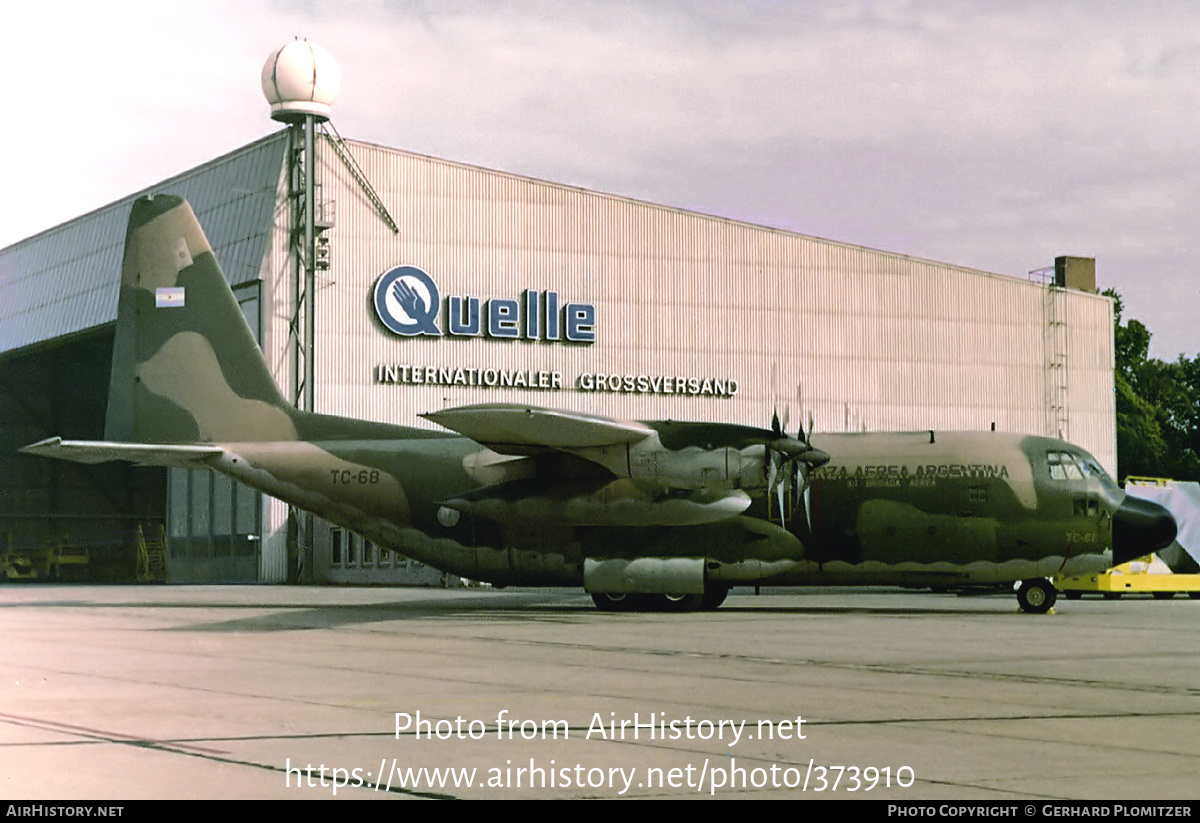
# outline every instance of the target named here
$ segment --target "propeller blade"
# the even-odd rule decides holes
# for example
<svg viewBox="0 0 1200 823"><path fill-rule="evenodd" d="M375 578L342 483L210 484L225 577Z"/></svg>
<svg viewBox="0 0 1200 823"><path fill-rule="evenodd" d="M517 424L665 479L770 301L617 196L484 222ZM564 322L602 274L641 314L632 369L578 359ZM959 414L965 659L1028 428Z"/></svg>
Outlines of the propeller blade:
<svg viewBox="0 0 1200 823"><path fill-rule="evenodd" d="M810 533L812 530L811 497L809 488L806 483L802 496L803 496L804 512Z"/></svg>
<svg viewBox="0 0 1200 823"><path fill-rule="evenodd" d="M777 488L778 490L778 500L781 528L786 529L785 500L785 495L784 484L780 483Z"/></svg>

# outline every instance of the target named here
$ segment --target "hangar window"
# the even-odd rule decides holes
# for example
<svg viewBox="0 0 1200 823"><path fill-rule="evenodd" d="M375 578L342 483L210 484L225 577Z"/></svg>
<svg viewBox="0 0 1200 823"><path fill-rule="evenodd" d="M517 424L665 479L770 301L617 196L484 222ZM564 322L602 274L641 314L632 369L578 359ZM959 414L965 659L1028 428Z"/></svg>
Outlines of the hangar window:
<svg viewBox="0 0 1200 823"><path fill-rule="evenodd" d="M330 552L331 564L345 568L367 568L375 566L383 566L384 551L378 549L373 542L354 532L333 527L330 531Z"/></svg>
<svg viewBox="0 0 1200 823"><path fill-rule="evenodd" d="M171 563L169 579L179 582L219 579L238 580L253 580L257 573L257 552L260 515L260 494L208 469L168 469L167 530Z"/></svg>
<svg viewBox="0 0 1200 823"><path fill-rule="evenodd" d="M330 529L330 565L346 568L365 568L382 564L376 561L377 554L381 561L384 554L382 550L377 552L375 544L354 532L335 527Z"/></svg>

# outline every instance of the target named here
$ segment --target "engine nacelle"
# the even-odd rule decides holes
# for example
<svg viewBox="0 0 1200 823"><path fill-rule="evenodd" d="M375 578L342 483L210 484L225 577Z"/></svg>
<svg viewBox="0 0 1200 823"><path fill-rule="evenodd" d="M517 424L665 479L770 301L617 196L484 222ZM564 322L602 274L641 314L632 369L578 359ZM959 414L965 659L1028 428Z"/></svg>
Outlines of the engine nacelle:
<svg viewBox="0 0 1200 823"><path fill-rule="evenodd" d="M706 449L694 446L677 450L666 449L655 435L635 444L593 449L581 449L576 451L580 456L604 466L617 476L631 478L642 488L654 491L680 489L695 493L701 497L713 497L727 491L742 489L754 491L766 489L768 451L764 444L753 444L739 450L731 447Z"/></svg>
<svg viewBox="0 0 1200 823"><path fill-rule="evenodd" d="M712 494L723 490L764 488L766 483L765 459L766 449L760 444L741 450L730 447L706 450L694 447L676 451L672 451L661 447L645 450L634 448L630 450L630 475L635 481L667 488L686 489L705 494Z"/></svg>

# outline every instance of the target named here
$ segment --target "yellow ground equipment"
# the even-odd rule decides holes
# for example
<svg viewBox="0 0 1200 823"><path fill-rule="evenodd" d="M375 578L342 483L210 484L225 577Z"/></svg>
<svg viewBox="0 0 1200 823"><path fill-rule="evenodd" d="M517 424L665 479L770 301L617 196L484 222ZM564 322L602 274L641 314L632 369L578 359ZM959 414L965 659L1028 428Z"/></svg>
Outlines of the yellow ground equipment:
<svg viewBox="0 0 1200 823"><path fill-rule="evenodd" d="M17 552L8 551L4 553L0 560L1 579L5 581L37 580L37 571L33 563L28 556Z"/></svg>
<svg viewBox="0 0 1200 823"><path fill-rule="evenodd" d="M47 580L56 581L63 579L80 580L87 579L90 560L88 548L70 545L65 538L58 538L54 542L39 549L22 551L13 550L8 546L0 558L0 567L3 580L13 581Z"/></svg>
<svg viewBox="0 0 1200 823"><path fill-rule="evenodd" d="M1151 555L1139 560L1130 562L1096 575L1081 577L1055 577L1054 584L1067 599L1079 599L1084 593L1099 593L1107 599L1118 599L1123 594L1150 594L1157 598L1168 599L1183 591L1194 599L1200 599L1200 574L1176 574L1169 571L1161 572L1151 570L1155 556Z"/></svg>
<svg viewBox="0 0 1200 823"><path fill-rule="evenodd" d="M154 582L165 582L166 578L165 561L165 532L161 523L157 527L150 527L150 538L146 536L145 530L139 525L136 530L137 560L137 569L136 576L139 583Z"/></svg>
<svg viewBox="0 0 1200 823"><path fill-rule="evenodd" d="M89 571L90 557L88 548L80 546L71 546L64 537L51 545L33 554L32 558L38 569L39 577L44 580L54 581L67 580L78 581L87 579Z"/></svg>

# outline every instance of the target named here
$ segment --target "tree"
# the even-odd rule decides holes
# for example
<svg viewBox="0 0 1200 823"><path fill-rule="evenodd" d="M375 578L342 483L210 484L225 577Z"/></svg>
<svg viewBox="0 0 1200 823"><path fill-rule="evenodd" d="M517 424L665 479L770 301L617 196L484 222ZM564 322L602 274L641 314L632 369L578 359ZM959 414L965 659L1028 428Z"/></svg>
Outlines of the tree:
<svg viewBox="0 0 1200 823"><path fill-rule="evenodd" d="M1118 293L1110 289L1103 293L1114 299L1114 320L1116 413L1118 464L1121 480L1130 475L1169 477L1184 480L1200 480L1200 355L1191 360L1182 355L1173 364L1149 357L1150 331L1134 318L1122 325L1123 303Z"/></svg>

